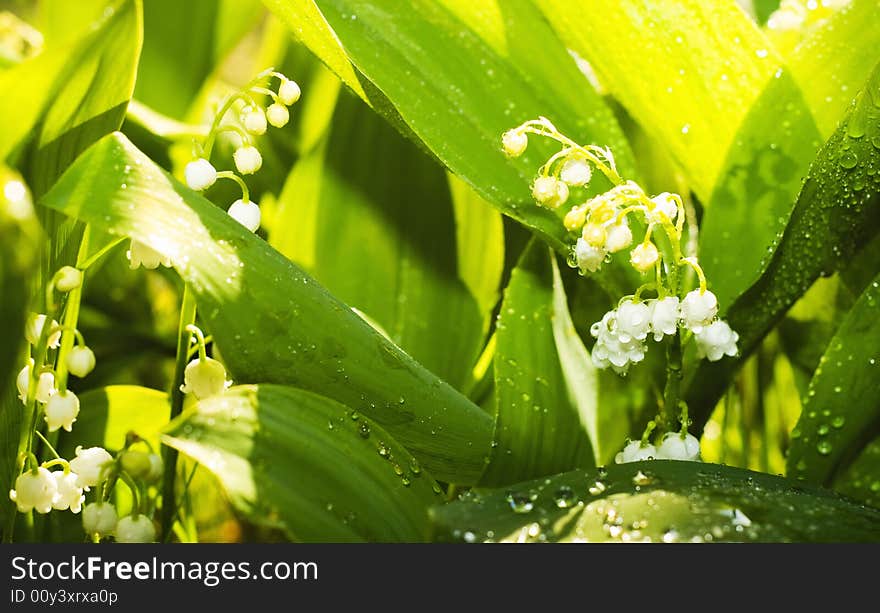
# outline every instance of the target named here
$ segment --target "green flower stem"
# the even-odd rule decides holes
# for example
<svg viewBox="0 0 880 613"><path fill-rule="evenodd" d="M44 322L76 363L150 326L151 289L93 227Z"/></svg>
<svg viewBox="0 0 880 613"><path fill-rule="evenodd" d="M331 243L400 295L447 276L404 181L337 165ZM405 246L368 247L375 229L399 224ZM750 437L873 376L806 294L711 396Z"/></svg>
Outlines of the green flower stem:
<svg viewBox="0 0 880 613"><path fill-rule="evenodd" d="M184 395L180 388L184 378L184 371L188 361L188 353L191 336L188 326L193 325L196 317L196 305L195 296L187 284L183 294L179 322L175 371L170 395L171 399L170 419L177 417L182 411ZM161 532L163 542L172 527L175 508L175 489L176 467L178 455L177 450L167 446L163 448L164 474L162 489Z"/></svg>

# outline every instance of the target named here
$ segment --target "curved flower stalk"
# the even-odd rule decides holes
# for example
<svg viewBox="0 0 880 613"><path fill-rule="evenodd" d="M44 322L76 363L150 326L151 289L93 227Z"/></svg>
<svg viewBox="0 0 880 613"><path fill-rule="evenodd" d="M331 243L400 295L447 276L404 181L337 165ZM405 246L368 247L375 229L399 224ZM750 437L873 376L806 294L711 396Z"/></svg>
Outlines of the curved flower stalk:
<svg viewBox="0 0 880 613"><path fill-rule="evenodd" d="M553 139L562 147L540 167L532 185L532 195L538 205L555 210L567 208L561 221L569 232L570 244L569 264L583 275L597 272L617 254L628 250L627 263L645 277L645 282L631 295L621 297L617 306L591 326L591 335L596 339L591 359L597 368L610 368L624 376L630 367L644 359L651 341L667 344L667 379L662 410L656 422L651 422L641 440L630 442L617 457L618 463L653 458L695 460L699 458L699 441L687 432L687 409L679 397L682 343L694 339L699 357L714 361L737 354L738 335L726 322L717 318L718 304L696 257L685 257L682 246L686 213L681 197L674 193L647 194L641 186L619 175L611 149L592 145L581 145L561 133L547 118L538 117L502 134L502 148L509 157L517 157L527 149L530 135ZM577 191L589 184L596 171L604 175L612 185L608 191L584 200L576 198ZM682 287L682 272L692 268L699 281L699 286L689 291ZM630 221L636 217L644 221L645 233L637 241ZM680 431L671 432L678 420L682 423ZM651 443L660 435L657 445Z"/></svg>

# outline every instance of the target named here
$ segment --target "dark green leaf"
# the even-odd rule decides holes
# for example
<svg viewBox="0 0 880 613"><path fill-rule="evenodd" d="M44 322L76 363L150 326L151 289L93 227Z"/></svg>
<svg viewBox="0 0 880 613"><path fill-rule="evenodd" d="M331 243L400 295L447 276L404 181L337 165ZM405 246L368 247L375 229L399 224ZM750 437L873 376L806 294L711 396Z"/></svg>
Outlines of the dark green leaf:
<svg viewBox="0 0 880 613"><path fill-rule="evenodd" d="M731 467L703 463L657 460L562 474L551 478L522 483L512 489L477 492L460 501L432 510L436 539L445 541L584 542L697 542L720 541L795 542L880 542L880 510L856 504L825 490L804 487L783 478Z"/></svg>
<svg viewBox="0 0 880 613"><path fill-rule="evenodd" d="M701 364L692 380L698 384L690 386L688 397L696 423L703 424L742 361L820 275L828 275L847 264L857 250L875 235L880 225L880 175L876 172L880 159L880 65L878 65L837 131L823 147L812 165L788 224L763 274L727 311L726 317L733 329L740 334L740 358Z"/></svg>
<svg viewBox="0 0 880 613"><path fill-rule="evenodd" d="M834 481L834 489L844 495L872 506L880 508L880 438L874 438L862 451L859 455Z"/></svg>
<svg viewBox="0 0 880 613"><path fill-rule="evenodd" d="M472 295L458 276L455 227L451 197L444 171L361 102L348 94L340 99L326 146L310 153L322 160L302 159L299 163L308 167L320 163L320 170L311 175L318 185L304 185L304 171L293 170L296 180L289 181L280 199L280 213L275 217L273 234L290 247L281 251L303 266L337 297L376 321L402 349L454 387L460 388L470 379L472 367L482 343L483 318Z"/></svg>
<svg viewBox="0 0 880 613"><path fill-rule="evenodd" d="M564 291L552 253L541 243L532 240L513 272L502 303L497 328L497 346L494 359L496 428L492 456L482 480L485 484L502 484L559 472L576 467L594 465L593 451L587 432L596 433L597 392L595 371L587 353L571 324Z"/></svg>
<svg viewBox="0 0 880 613"><path fill-rule="evenodd" d="M841 471L866 444L880 433L880 331L880 275L865 291L841 324L819 363L803 402L803 412L792 434L792 442L787 461L787 474L813 483L830 485L836 474Z"/></svg>
<svg viewBox="0 0 880 613"><path fill-rule="evenodd" d="M263 385L232 388L223 394L200 402L193 410L185 413L168 427L162 441L199 462L216 476L238 511L255 523L281 528L295 541L422 541L428 536L428 506L441 500L436 482L416 464L416 460L381 427L341 404L309 392L281 386Z"/></svg>
<svg viewBox="0 0 880 613"><path fill-rule="evenodd" d="M297 267L204 198L180 184L130 144L119 132L102 140L76 162L44 200L44 204L121 236L130 236L167 256L198 297L199 310L237 381L295 384L332 397L366 414L384 426L440 479L472 484L481 474L491 438L491 418L375 331Z"/></svg>

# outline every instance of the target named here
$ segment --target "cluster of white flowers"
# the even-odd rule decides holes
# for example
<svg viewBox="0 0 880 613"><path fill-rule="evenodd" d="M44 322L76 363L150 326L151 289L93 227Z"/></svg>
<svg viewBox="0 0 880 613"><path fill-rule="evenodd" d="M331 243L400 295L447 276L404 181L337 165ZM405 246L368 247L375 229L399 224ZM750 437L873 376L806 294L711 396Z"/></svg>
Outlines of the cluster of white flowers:
<svg viewBox="0 0 880 613"><path fill-rule="evenodd" d="M659 445L655 445L639 440L628 442L624 449L616 455L615 462L619 464L649 460L659 459L689 461L701 461L701 456L699 440L691 434L684 432L668 432L663 437Z"/></svg>
<svg viewBox="0 0 880 613"><path fill-rule="evenodd" d="M681 301L675 296L639 301L630 298L621 302L617 309L607 312L600 321L592 324L591 333L596 340L592 355L594 365L599 368L612 368L621 375L626 372L630 364L642 361L647 350L647 341L649 334L658 342L682 329L691 331L694 335L700 357L705 357L712 361L718 361L725 355L736 356L738 336L725 321L715 319L717 314L717 300L713 292L696 289L688 293Z"/></svg>

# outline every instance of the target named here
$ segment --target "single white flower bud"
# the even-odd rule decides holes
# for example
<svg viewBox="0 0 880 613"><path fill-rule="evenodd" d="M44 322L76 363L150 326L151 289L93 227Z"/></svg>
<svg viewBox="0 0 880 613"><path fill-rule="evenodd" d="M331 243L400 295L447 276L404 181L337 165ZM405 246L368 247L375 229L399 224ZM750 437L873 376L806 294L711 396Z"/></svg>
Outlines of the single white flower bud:
<svg viewBox="0 0 880 613"><path fill-rule="evenodd" d="M88 375L94 369L96 361L93 351L88 346L78 346L72 348L67 358L67 363L68 371L75 376L82 378Z"/></svg>
<svg viewBox="0 0 880 613"><path fill-rule="evenodd" d="M207 159L199 158L188 163L184 169L184 173L187 186L192 189L198 191L204 190L211 186L215 183L217 176L217 171Z"/></svg>
<svg viewBox="0 0 880 613"><path fill-rule="evenodd" d="M710 291L701 292L699 289L695 289L686 295L681 304L681 315L685 326L693 332L698 332L711 323L717 313L718 307L716 296Z"/></svg>
<svg viewBox="0 0 880 613"><path fill-rule="evenodd" d="M680 316L680 302L677 296L669 296L664 298L650 301L650 314L651 328L655 341L661 341L664 335L672 335L676 333Z"/></svg>
<svg viewBox="0 0 880 613"><path fill-rule="evenodd" d="M600 267L604 260L605 255L604 251L589 244L582 237L577 240L575 248L575 256L579 270L584 274L588 272L596 272Z"/></svg>
<svg viewBox="0 0 880 613"><path fill-rule="evenodd" d="M73 424L76 420L80 409L80 402L77 396L72 392L68 390L63 390L51 396L45 406L44 413L44 417L50 432L56 431L63 427L68 432L72 431Z"/></svg>
<svg viewBox="0 0 880 613"><path fill-rule="evenodd" d="M231 383L226 380L226 369L219 361L209 358L201 359L197 357L186 366L184 374L184 384L180 389L185 393L191 393L200 400L222 393Z"/></svg>
<svg viewBox="0 0 880 613"><path fill-rule="evenodd" d="M515 129L511 129L503 133L502 138L502 146L506 155L510 157L518 157L526 150L528 143L528 137L526 133Z"/></svg>
<svg viewBox="0 0 880 613"><path fill-rule="evenodd" d="M650 326L650 309L645 303L628 300L622 303L617 310L616 321L617 319L617 332L618 340L622 343L629 343L632 339L640 340L644 340L647 336Z"/></svg>
<svg viewBox="0 0 880 613"><path fill-rule="evenodd" d="M235 165L238 171L242 174L252 174L258 171L262 165L262 158L260 153L254 146L245 146L236 150L233 155Z"/></svg>
<svg viewBox="0 0 880 613"><path fill-rule="evenodd" d="M645 273L653 268L659 258L659 253L656 247L652 242L647 243L642 243L635 247L630 253L630 261L633 267L640 272Z"/></svg>
<svg viewBox="0 0 880 613"><path fill-rule="evenodd" d="M56 471L51 473L55 480L56 484L56 493L53 499L52 505L54 509L63 511L68 509L75 514L80 512L85 498L83 490L77 483L77 475L73 472Z"/></svg>
<svg viewBox="0 0 880 613"><path fill-rule="evenodd" d="M652 198L651 201L655 204L654 213L662 213L669 221L674 221L678 213L678 205L673 195L668 192L664 192ZM662 219L657 221L662 221Z"/></svg>
<svg viewBox="0 0 880 613"><path fill-rule="evenodd" d="M43 314L37 314L33 313L29 315L25 328L25 339L32 345L36 345L38 342L48 318ZM48 347L53 348L59 348L62 330L60 324L54 319L51 321L48 339Z"/></svg>
<svg viewBox="0 0 880 613"><path fill-rule="evenodd" d="M732 357L738 354L737 343L739 338L738 334L732 330L727 322L718 319L694 333L697 344L698 355L706 358L713 362L719 360L725 355Z"/></svg>
<svg viewBox="0 0 880 613"><path fill-rule="evenodd" d="M26 403L30 382L31 373L34 363L34 359L29 359L28 364L18 373L16 381L19 399L24 403Z"/></svg>
<svg viewBox="0 0 880 613"><path fill-rule="evenodd" d="M88 534L97 534L100 536L106 536L110 535L115 531L118 520L117 512L115 506L108 502L96 502L84 506L82 517L84 530Z"/></svg>
<svg viewBox="0 0 880 613"><path fill-rule="evenodd" d="M633 237L632 232L627 223L624 221L620 223L613 225L608 229L605 247L609 253L616 253L628 247L632 244Z"/></svg>
<svg viewBox="0 0 880 613"><path fill-rule="evenodd" d="M32 510L45 514L51 511L54 498L57 492L57 482L48 469L40 467L35 470L29 470L18 476L15 482L15 488L9 491L9 497L16 505L19 512L26 513Z"/></svg>
<svg viewBox="0 0 880 613"><path fill-rule="evenodd" d="M532 195L538 203L555 209L561 203L560 199L563 194L567 200L568 192L568 187L551 175L546 177L538 177L534 182L532 188ZM560 185L566 186L560 189ZM562 189L562 194L559 193Z"/></svg>
<svg viewBox="0 0 880 613"><path fill-rule="evenodd" d="M234 202L228 209L228 215L252 232L256 232L260 225L261 219L261 212L259 206L252 201L245 202L241 199Z"/></svg>
<svg viewBox="0 0 880 613"><path fill-rule="evenodd" d="M129 449L121 454L120 458L121 466L128 474L137 479L143 479L149 474L151 469L150 454L146 452L138 450Z"/></svg>
<svg viewBox="0 0 880 613"><path fill-rule="evenodd" d="M594 223L587 223L582 230L582 236L584 240L592 246L598 248L603 248L606 242L607 236L607 231L603 225Z"/></svg>
<svg viewBox="0 0 880 613"><path fill-rule="evenodd" d="M300 98L301 94L301 90L299 86L295 81L288 79L284 79L279 86L278 93L279 98L283 104L288 106L297 102Z"/></svg>
<svg viewBox="0 0 880 613"><path fill-rule="evenodd" d="M40 374L38 381L37 388L35 396L37 401L44 404L48 402L53 395L57 392L55 385L55 380L54 373L50 371L45 371Z"/></svg>
<svg viewBox="0 0 880 613"><path fill-rule="evenodd" d="M690 461L700 461L700 445L699 440L690 434L686 434L684 438L678 433L671 432L664 435L660 445L658 446L655 458L660 459Z"/></svg>
<svg viewBox="0 0 880 613"><path fill-rule="evenodd" d="M167 267L171 267L171 261L169 257L164 256L147 245L139 242L134 239L131 239L130 249L125 253L130 262L130 268L135 269L141 266L147 269L156 269L160 265Z"/></svg>
<svg viewBox="0 0 880 613"><path fill-rule="evenodd" d="M283 104L274 103L269 106L266 113L268 121L273 127L280 128L284 127L289 121L290 116L288 110Z"/></svg>
<svg viewBox="0 0 880 613"><path fill-rule="evenodd" d="M654 445L650 444L643 446L639 440L635 440L628 443L621 452L616 455L615 462L619 464L655 459L657 455L657 451Z"/></svg>
<svg viewBox="0 0 880 613"><path fill-rule="evenodd" d="M590 182L592 174L592 169L585 159L574 158L566 161L563 165L560 173L560 177L562 181L571 186L583 186Z"/></svg>
<svg viewBox="0 0 880 613"><path fill-rule="evenodd" d="M156 535L155 526L151 520L145 515L140 514L138 515L129 515L118 520L115 531L116 541L120 543L145 543L154 542Z"/></svg>
<svg viewBox="0 0 880 613"><path fill-rule="evenodd" d="M106 479L106 474L101 474L104 467L113 461L112 456L104 449L100 447L93 447L84 449L81 445L76 448L76 457L69 462L71 470L78 475L77 485L84 488L87 491L91 487Z"/></svg>
<svg viewBox="0 0 880 613"><path fill-rule="evenodd" d="M56 289L60 292L65 293L69 292L81 286L83 279L83 272L71 266L64 266L56 273L55 284Z"/></svg>
<svg viewBox="0 0 880 613"><path fill-rule="evenodd" d="M584 203L573 207L569 210L564 219L563 222L566 229L573 232L581 229L585 224L588 208Z"/></svg>
<svg viewBox="0 0 880 613"><path fill-rule="evenodd" d="M262 108L256 107L249 107L241 113L242 122L246 130L252 134L261 135L265 133L267 129L267 118Z"/></svg>

